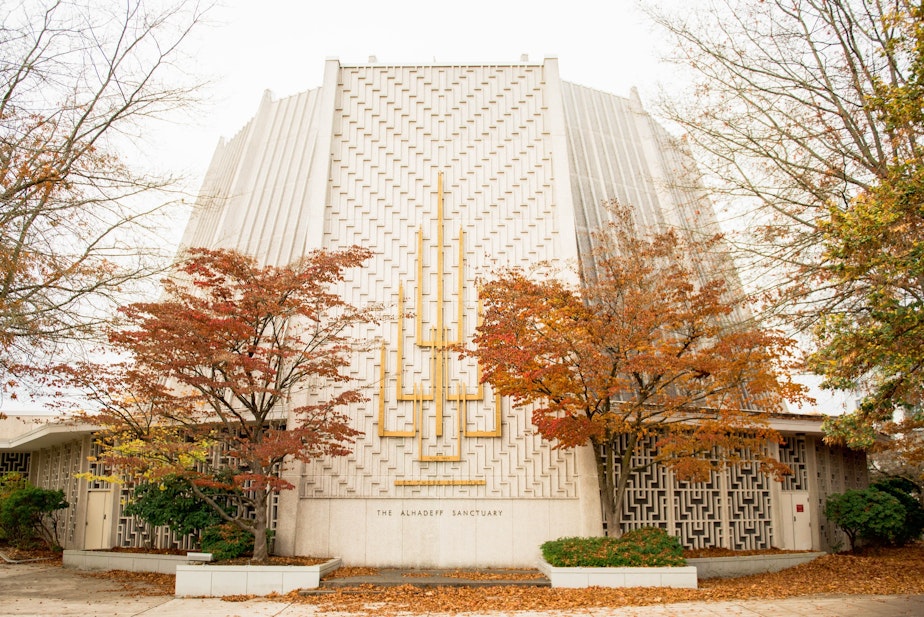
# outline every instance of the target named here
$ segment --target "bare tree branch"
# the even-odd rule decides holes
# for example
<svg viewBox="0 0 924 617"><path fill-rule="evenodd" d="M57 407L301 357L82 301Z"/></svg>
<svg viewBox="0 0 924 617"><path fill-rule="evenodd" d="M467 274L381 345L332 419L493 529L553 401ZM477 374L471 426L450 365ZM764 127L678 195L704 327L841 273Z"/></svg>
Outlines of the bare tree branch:
<svg viewBox="0 0 924 617"><path fill-rule="evenodd" d="M6 6L0 22L0 292L0 371L36 352L52 350L59 343L87 338L134 286L162 269L170 257L152 243L153 215L176 200L170 195L174 178L152 176L127 166L118 145L143 129L142 125L190 103L199 85L178 69L182 45L202 19L206 8L195 2L179 0L175 5L143 0L117 0L89 3L78 0L26 0Z"/></svg>
<svg viewBox="0 0 924 617"><path fill-rule="evenodd" d="M687 70L692 82L690 96L664 98L660 112L685 132L685 138L703 170L717 200L742 212L739 223L743 230L732 240L746 266L742 272L753 286L767 289L768 308L776 315L802 327L811 323L815 315L852 300L854 290L847 286L819 288L812 276L824 265L818 223L832 207L848 210L856 197L886 177L890 163L913 151L918 135L907 127L891 126L867 104L885 88L902 86L909 78L910 60L898 42L901 34L893 19L911 0L718 0L684 5L682 15L649 11L655 22L668 34L675 50L671 60Z"/></svg>

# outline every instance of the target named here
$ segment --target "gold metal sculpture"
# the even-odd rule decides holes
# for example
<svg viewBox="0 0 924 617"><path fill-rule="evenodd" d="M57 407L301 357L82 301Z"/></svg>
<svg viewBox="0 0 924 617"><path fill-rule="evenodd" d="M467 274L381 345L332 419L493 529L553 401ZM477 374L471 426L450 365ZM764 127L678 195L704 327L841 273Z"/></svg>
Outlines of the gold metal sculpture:
<svg viewBox="0 0 924 617"><path fill-rule="evenodd" d="M386 428L387 420L386 408L387 352L385 344L381 346L378 436L382 438L399 437L416 439L416 460L423 462L454 462L462 460L462 438L497 438L502 434L500 397L495 397L493 430L469 430L468 404L485 402L480 366L478 370L478 385L470 387L458 380L451 384L448 374L456 348L464 341L464 231L460 226L458 240L458 263L454 336L450 336L451 326L447 326L444 313L446 309L444 282L446 278L445 261L443 172L438 175L437 220L436 307L435 323L429 329L428 338L424 339L424 229L420 227L417 234L416 305L414 313L416 347L430 351L432 374L431 384L415 382L407 392L404 383L405 359L405 329L404 285L399 285L398 304L396 398L398 404L409 403L411 410L411 430L390 430ZM436 454L428 454L425 439L439 439L443 437L447 410L451 404L455 404L456 420L454 434L450 439L454 444L451 452L442 451ZM396 485L433 486L485 484L483 480L450 479L396 480ZM434 434L425 436L425 414L434 414Z"/></svg>

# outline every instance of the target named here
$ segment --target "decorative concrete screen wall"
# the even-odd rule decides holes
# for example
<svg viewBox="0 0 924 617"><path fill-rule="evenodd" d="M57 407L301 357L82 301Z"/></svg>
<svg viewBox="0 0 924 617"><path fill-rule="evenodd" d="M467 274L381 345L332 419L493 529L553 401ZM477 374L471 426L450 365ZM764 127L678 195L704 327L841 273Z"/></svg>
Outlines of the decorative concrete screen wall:
<svg viewBox="0 0 924 617"><path fill-rule="evenodd" d="M792 468L793 474L778 482L760 473L756 464L746 464L714 473L709 481L701 483L681 482L664 466L653 466L631 476L623 511L623 527L629 529L650 526L660 527L679 537L684 546L690 548L722 547L737 550L780 548L781 539L774 531L773 508L779 508L780 491L805 491L816 496L812 524L818 534L816 546L828 550L843 540L838 531L823 516L825 500L829 494L867 485L866 457L861 453L826 446L820 437L786 433L784 444L778 447L779 459ZM633 465L640 465L656 455L655 438L649 438L648 446L634 458Z"/></svg>
<svg viewBox="0 0 924 617"><path fill-rule="evenodd" d="M819 514L819 531L821 539L820 548L831 551L839 546L843 547L849 544L846 535L824 517L824 506L827 496L833 493L842 493L847 490L865 488L869 483L867 460L865 453L839 447L829 447L818 438L808 442L807 447L811 448L808 452L814 459L807 469L815 471L817 486L814 493Z"/></svg>
<svg viewBox="0 0 924 617"><path fill-rule="evenodd" d="M61 538L66 546L73 546L82 541L82 534L78 534L78 518L83 518L78 507L81 501L80 497L85 488L85 481L78 478L78 474L87 470L90 443L90 439L81 439L64 443L60 445L42 449L32 454L29 478L35 485L46 489L63 490L69 506L63 519L63 524L60 529L63 533Z"/></svg>
<svg viewBox="0 0 924 617"><path fill-rule="evenodd" d="M651 465L631 476L622 513L623 527L631 529L651 526L664 528L671 534L679 537L683 545L689 548L701 548L721 546L738 550L766 549L773 547L771 509L771 492L773 480L761 474L755 462L713 473L709 481L699 483L681 482L665 466ZM650 462L657 454L654 437L649 437L647 445L633 459L633 466L640 466Z"/></svg>
<svg viewBox="0 0 924 617"><path fill-rule="evenodd" d="M26 452L2 452L0 455L0 475L13 472L27 474L29 470L30 453Z"/></svg>
<svg viewBox="0 0 924 617"><path fill-rule="evenodd" d="M147 523L140 518L126 515L124 511L125 505L129 503L133 497L133 487L123 484L119 489L119 509L117 523L115 546L126 548L141 548L151 546L174 549L189 550L199 549L198 534L181 535L171 531L168 526L153 526ZM277 518L278 500L278 494L271 497L268 509L268 526L269 530L275 530ZM213 448L211 456L221 458L227 462L230 458L221 452L217 445Z"/></svg>

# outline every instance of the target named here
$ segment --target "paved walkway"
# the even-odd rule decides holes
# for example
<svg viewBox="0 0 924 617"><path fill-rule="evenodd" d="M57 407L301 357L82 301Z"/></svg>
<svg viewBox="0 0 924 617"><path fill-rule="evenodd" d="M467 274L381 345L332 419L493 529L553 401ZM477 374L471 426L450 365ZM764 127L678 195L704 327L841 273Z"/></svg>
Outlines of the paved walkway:
<svg viewBox="0 0 924 617"><path fill-rule="evenodd" d="M179 599L168 596L139 597L127 595L109 581L87 576L55 566L36 564L0 565L0 616L67 617L71 616L154 617L314 617L323 615L312 606L259 599L242 602L227 602L220 599ZM921 617L924 613L924 596L868 596L826 595L770 601L700 602L641 607L627 607L615 609L584 609L578 614L588 617L896 617ZM527 611L516 613L517 617L535 617L565 614ZM500 617L506 613L486 612L470 616Z"/></svg>

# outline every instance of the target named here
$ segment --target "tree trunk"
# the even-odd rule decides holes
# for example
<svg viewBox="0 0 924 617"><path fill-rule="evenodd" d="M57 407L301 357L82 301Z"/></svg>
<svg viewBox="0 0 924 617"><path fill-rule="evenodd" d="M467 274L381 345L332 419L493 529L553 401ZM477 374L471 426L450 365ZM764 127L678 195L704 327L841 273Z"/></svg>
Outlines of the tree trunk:
<svg viewBox="0 0 924 617"><path fill-rule="evenodd" d="M619 465L614 496L614 504L613 508L619 518L617 520L616 534L610 534L616 537L621 537L623 531L621 523L621 518L624 501L629 478L631 473L631 460L636 441L633 436L630 436L628 447L620 454L618 461ZM614 470L614 474L618 470Z"/></svg>
<svg viewBox="0 0 924 617"><path fill-rule="evenodd" d="M614 464L614 450L612 442L605 442L601 444L594 444L595 456L595 461L597 468L597 476L600 493L603 518L606 524L606 535L611 536L619 536L619 521L617 511L614 506L615 502L614 495L614 480L613 476Z"/></svg>
<svg viewBox="0 0 924 617"><path fill-rule="evenodd" d="M629 478L632 470L631 461L633 453L638 441L635 435L629 435L626 448L617 454L618 438L613 438L601 444L603 456L597 455L596 459L598 474L598 484L600 491L604 518L607 525L607 535L611 537L620 537L622 533L622 510Z"/></svg>
<svg viewBox="0 0 924 617"><path fill-rule="evenodd" d="M267 506L269 499L269 493L264 489L262 492L261 499L256 500L255 516L253 522L254 544L253 557L253 561L258 562L262 562L266 560L268 556L267 533Z"/></svg>

